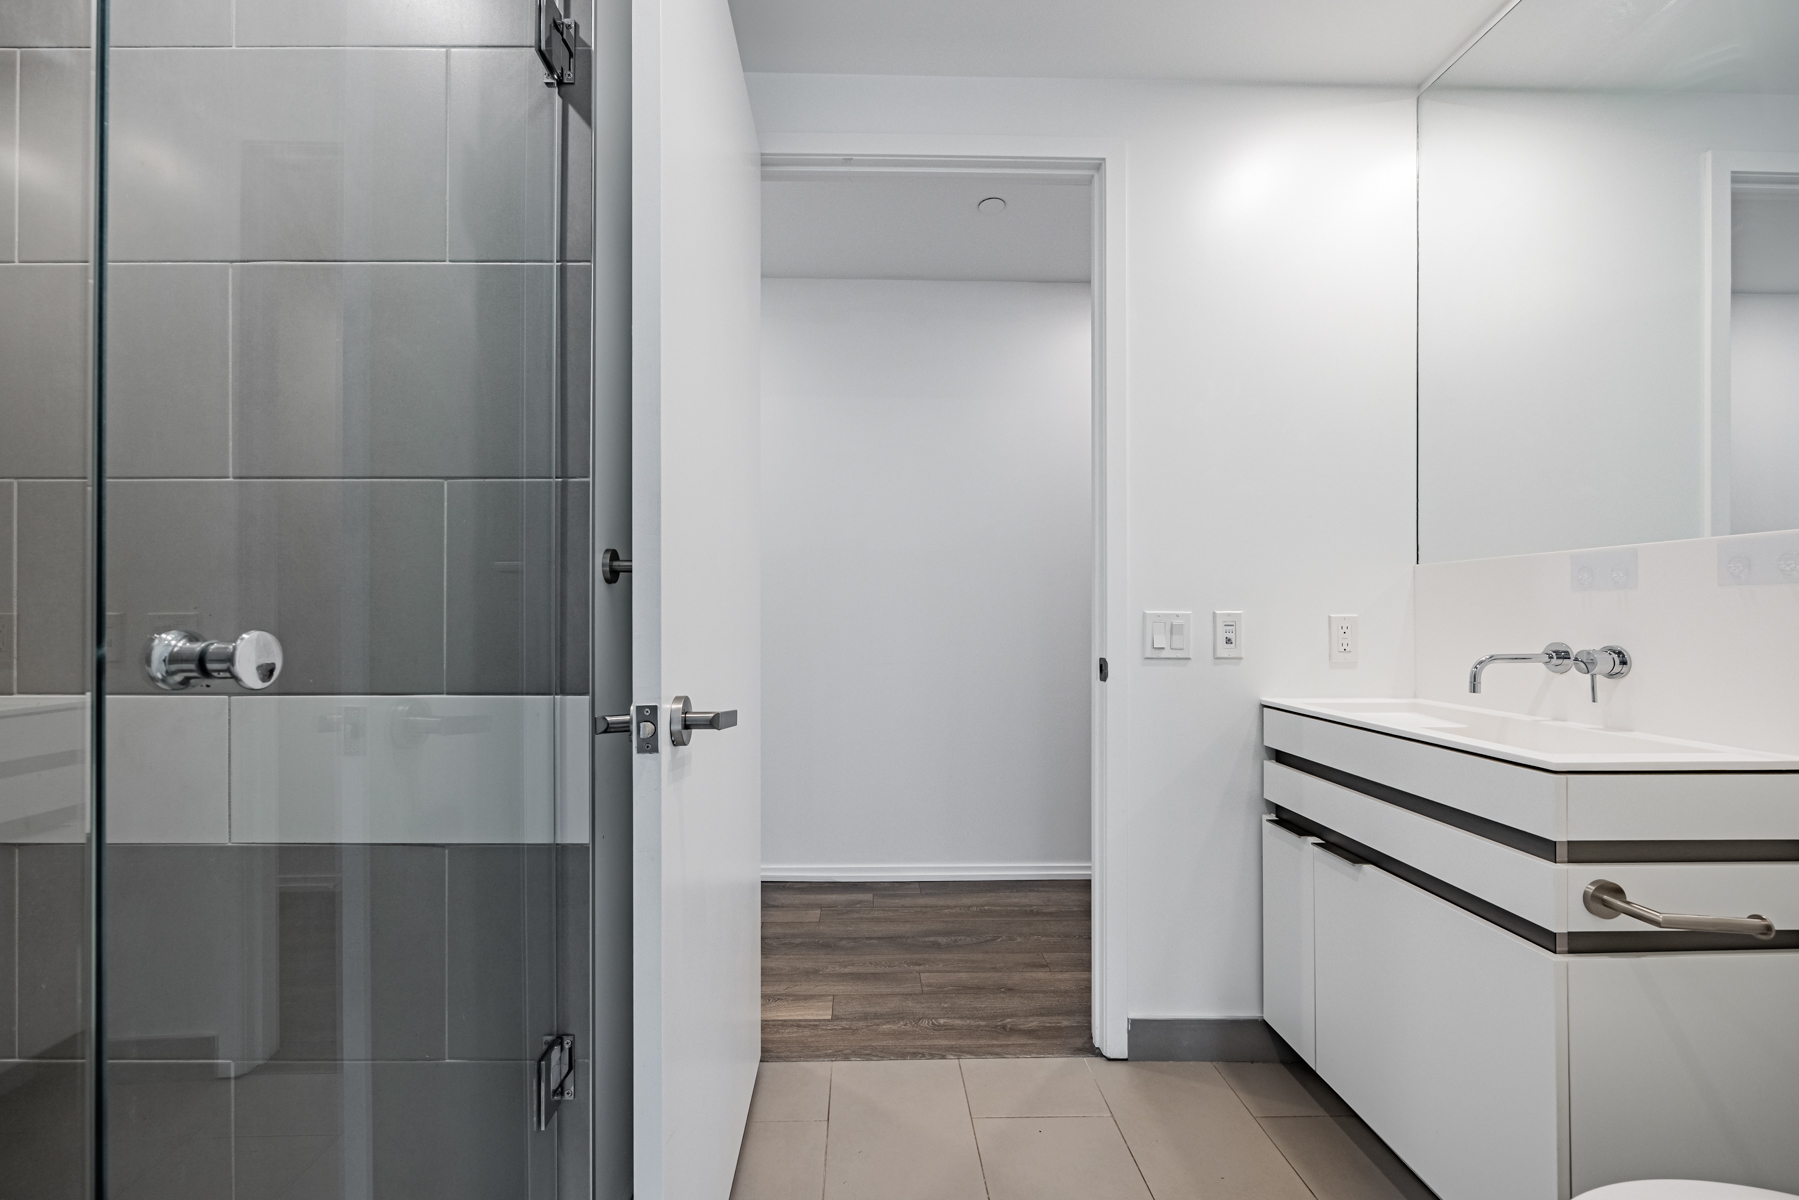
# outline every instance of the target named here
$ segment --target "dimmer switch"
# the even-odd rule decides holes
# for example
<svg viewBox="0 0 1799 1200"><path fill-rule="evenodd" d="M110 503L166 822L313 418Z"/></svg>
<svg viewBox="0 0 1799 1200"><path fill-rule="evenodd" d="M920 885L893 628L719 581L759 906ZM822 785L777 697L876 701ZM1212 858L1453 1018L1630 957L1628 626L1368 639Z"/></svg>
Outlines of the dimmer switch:
<svg viewBox="0 0 1799 1200"><path fill-rule="evenodd" d="M1144 614L1144 657L1149 658L1191 658L1192 632L1192 612L1146 612Z"/></svg>

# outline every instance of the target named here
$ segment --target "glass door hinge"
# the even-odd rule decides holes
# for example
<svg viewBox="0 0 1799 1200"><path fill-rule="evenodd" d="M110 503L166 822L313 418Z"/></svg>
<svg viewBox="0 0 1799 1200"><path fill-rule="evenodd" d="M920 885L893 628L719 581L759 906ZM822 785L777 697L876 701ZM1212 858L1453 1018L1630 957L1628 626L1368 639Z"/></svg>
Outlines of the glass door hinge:
<svg viewBox="0 0 1799 1200"><path fill-rule="evenodd" d="M575 1099L576 1093L576 1079L575 1040L572 1034L547 1035L543 1040L544 1049L537 1062L536 1111L536 1128L541 1131L547 1129L562 1101Z"/></svg>
<svg viewBox="0 0 1799 1200"><path fill-rule="evenodd" d="M579 42L578 24L574 19L564 17L555 0L538 0L538 23L535 48L546 70L546 86L557 87L573 84L576 78L575 68L576 52Z"/></svg>

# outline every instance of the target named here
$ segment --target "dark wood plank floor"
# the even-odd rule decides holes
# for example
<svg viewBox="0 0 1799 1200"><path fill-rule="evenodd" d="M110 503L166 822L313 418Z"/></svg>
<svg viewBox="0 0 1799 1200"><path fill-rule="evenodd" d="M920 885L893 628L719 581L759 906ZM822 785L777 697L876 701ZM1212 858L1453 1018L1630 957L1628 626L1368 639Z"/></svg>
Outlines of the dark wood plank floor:
<svg viewBox="0 0 1799 1200"><path fill-rule="evenodd" d="M770 1061L1095 1055L1090 1038L1091 939L1089 882L1055 881L764 884L762 896L763 1060Z"/></svg>

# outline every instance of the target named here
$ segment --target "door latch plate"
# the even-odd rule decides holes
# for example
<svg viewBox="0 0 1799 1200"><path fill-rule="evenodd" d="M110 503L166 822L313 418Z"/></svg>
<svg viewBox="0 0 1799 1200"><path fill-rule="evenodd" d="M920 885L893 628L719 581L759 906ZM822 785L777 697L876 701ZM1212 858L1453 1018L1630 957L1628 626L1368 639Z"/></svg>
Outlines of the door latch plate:
<svg viewBox="0 0 1799 1200"><path fill-rule="evenodd" d="M537 1063L536 1126L539 1131L546 1130L561 1102L575 1098L575 1040L572 1034L547 1035L543 1040L544 1048Z"/></svg>
<svg viewBox="0 0 1799 1200"><path fill-rule="evenodd" d="M634 709L634 732L637 754L658 754L658 705L636 705Z"/></svg>

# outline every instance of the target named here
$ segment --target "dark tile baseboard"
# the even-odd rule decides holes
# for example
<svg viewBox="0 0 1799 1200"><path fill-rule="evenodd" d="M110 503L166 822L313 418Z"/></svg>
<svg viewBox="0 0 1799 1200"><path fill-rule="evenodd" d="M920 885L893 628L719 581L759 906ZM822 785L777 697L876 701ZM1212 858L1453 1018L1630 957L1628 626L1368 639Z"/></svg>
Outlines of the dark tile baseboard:
<svg viewBox="0 0 1799 1200"><path fill-rule="evenodd" d="M1129 1024L1128 1059L1136 1061L1291 1062L1299 1062L1299 1055L1261 1018L1192 1018L1188 1019L1132 1019Z"/></svg>

